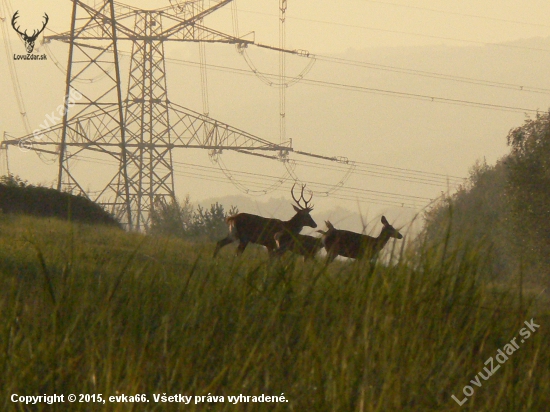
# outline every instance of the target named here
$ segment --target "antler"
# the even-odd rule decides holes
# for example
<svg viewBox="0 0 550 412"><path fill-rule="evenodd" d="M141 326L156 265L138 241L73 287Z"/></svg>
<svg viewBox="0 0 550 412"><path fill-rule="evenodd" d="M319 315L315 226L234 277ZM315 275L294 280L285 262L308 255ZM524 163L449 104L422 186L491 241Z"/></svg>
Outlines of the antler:
<svg viewBox="0 0 550 412"><path fill-rule="evenodd" d="M19 16L17 11L16 11L12 18L12 26L16 32L25 38L25 39L32 40L36 39L40 33L44 30L49 20L49 16L45 12L44 14L45 20L41 29L37 30L34 30L32 35L30 36L27 35L27 30L24 31L26 32L21 32L19 29L20 26L16 27L15 25L17 20Z"/></svg>
<svg viewBox="0 0 550 412"><path fill-rule="evenodd" d="M36 38L45 28L49 20L49 15L48 17L47 13L44 13L45 20L41 29L35 34L33 30L33 33L32 38Z"/></svg>
<svg viewBox="0 0 550 412"><path fill-rule="evenodd" d="M301 194L299 199L296 199L295 195L294 194L294 188L296 184L295 182L291 190L291 194L293 199L296 203L301 209L307 209L312 210L314 206L309 206L309 203L312 199L313 193L311 193L309 200L305 200L304 196L304 192L306 185L302 185ZM304 202L304 206L303 206L299 203L303 200Z"/></svg>
<svg viewBox="0 0 550 412"><path fill-rule="evenodd" d="M17 27L15 26L17 18L19 17L18 15L18 11L16 11L12 18L12 22L11 20L12 26L16 32L23 36L26 36L26 30L25 33L20 32L19 29L20 26Z"/></svg>
<svg viewBox="0 0 550 412"><path fill-rule="evenodd" d="M304 197L303 197L305 186L304 184L302 187L301 197L304 201L305 207L303 208L311 210L313 209L313 205L309 206L309 203L312 199L313 195L312 191L309 200L306 201Z"/></svg>

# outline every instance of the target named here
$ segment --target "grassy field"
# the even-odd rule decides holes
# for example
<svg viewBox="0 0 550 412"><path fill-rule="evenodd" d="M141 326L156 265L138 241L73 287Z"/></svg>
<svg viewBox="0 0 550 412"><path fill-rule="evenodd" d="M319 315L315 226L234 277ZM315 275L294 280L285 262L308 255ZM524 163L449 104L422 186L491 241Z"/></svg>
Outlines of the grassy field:
<svg viewBox="0 0 550 412"><path fill-rule="evenodd" d="M225 248L214 262L210 257L214 246L190 244L180 240L148 237L106 228L70 224L58 221L0 215L0 410L5 411L367 411L547 411L550 404L550 311L544 294L522 287L521 277L509 284L488 283L485 271L487 258L466 245L464 254L401 247L402 241L396 244L394 265L378 265L373 270L366 262L334 262L327 267L322 260L303 263L299 258L270 262L265 251L249 248L241 258L235 258L231 247ZM65 403L26 405L12 400L14 396L63 395ZM108 397L146 395L147 402L110 402ZM192 396L189 404L162 401L161 396ZM100 395L105 402L79 402L79 394ZM500 365L497 351L511 350L513 337L518 346ZM532 319L539 325L525 338L526 323ZM69 404L68 394L77 394L77 402ZM277 401L253 398L262 395L274 397Z"/></svg>

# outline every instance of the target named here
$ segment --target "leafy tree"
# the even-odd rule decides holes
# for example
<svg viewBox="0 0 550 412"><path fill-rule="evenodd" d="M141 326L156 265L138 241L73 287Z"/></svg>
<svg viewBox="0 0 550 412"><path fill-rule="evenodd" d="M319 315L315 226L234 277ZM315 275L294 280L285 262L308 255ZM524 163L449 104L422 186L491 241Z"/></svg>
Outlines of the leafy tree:
<svg viewBox="0 0 550 412"><path fill-rule="evenodd" d="M192 228L193 233L196 238L204 240L216 240L224 236L227 232L226 218L239 212L235 206L231 207L230 211L226 213L223 206L217 202L211 205L209 209L204 208L199 205L196 211L193 215Z"/></svg>
<svg viewBox="0 0 550 412"><path fill-rule="evenodd" d="M521 267L525 275L536 275L531 279L540 280L540 275L546 278L550 265L550 113L541 113L532 119L527 119L523 125L510 131L506 139L512 151L493 166L488 166L485 162L477 164L472 168L468 182L457 190L455 194L443 197L425 216L426 220L423 239L434 245L445 245L458 250L473 241L479 243L482 252L491 253L494 270L498 273L512 273Z"/></svg>
<svg viewBox="0 0 550 412"><path fill-rule="evenodd" d="M520 246L522 255L530 262L534 261L541 262L545 267L550 267L550 112L540 113L533 119L527 119L523 126L511 130L508 136L508 143L511 148L511 154L507 157L508 179L507 191L510 201L515 236Z"/></svg>
<svg viewBox="0 0 550 412"><path fill-rule="evenodd" d="M422 241L427 242L431 246L447 248L448 253L462 254L468 249L477 249L478 253L488 256L487 262L491 262L491 272L499 277L513 272L516 262L510 251L511 247L509 240L510 236L508 228L508 207L505 192L507 171L504 163L500 161L494 166L488 166L485 160L475 164L470 170L470 175L466 183L461 186L453 195L445 195L429 210L425 214L425 223Z"/></svg>
<svg viewBox="0 0 550 412"><path fill-rule="evenodd" d="M161 203L155 205L155 209L151 215L151 224L149 229L149 233L157 235L170 236L174 236L196 241L209 241L216 240L224 236L227 232L226 218L231 215L238 213L237 207L232 206L228 213L226 213L223 206L218 203L212 204L208 210L199 205L196 210L191 202L188 194L182 203L179 202L175 199L171 202L167 204Z"/></svg>
<svg viewBox="0 0 550 412"><path fill-rule="evenodd" d="M3 176L0 177L0 184L5 186L8 187L18 187L23 188L29 186L30 186L28 181L22 179L18 176L11 174Z"/></svg>
<svg viewBox="0 0 550 412"><path fill-rule="evenodd" d="M190 197L188 194L181 204L177 199L173 199L170 203L156 202L150 217L150 226L148 232L154 235L185 237L190 230L192 223L193 211L193 207L190 201Z"/></svg>

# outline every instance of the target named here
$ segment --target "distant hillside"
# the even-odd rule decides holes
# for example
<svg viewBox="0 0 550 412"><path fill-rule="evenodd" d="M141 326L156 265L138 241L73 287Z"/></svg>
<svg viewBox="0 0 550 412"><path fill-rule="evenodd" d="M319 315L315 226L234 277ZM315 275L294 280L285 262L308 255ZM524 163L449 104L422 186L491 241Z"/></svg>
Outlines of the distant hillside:
<svg viewBox="0 0 550 412"><path fill-rule="evenodd" d="M121 227L119 222L99 205L84 197L74 195L64 192L60 192L55 189L31 185L13 176L0 177L0 212L10 214L20 214L44 217L54 217L66 220L70 219L74 221L91 224L100 224Z"/></svg>

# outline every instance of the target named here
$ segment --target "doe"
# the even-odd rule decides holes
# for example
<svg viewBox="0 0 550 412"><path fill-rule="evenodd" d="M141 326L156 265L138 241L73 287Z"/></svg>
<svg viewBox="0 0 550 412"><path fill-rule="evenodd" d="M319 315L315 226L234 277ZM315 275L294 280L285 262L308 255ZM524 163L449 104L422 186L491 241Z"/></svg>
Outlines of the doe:
<svg viewBox="0 0 550 412"><path fill-rule="evenodd" d="M306 261L308 259L313 259L323 246L322 238L298 234L293 235L284 231L282 231L275 234L275 241L277 245L277 251L281 254L288 250L295 254L302 255Z"/></svg>
<svg viewBox="0 0 550 412"><path fill-rule="evenodd" d="M345 230L336 229L329 221L325 222L328 229L326 232L320 231L324 235L322 237L324 246L327 252L327 256L328 262L333 261L338 255L356 259L366 258L370 260L377 257L378 253L382 250L390 238L402 239L404 237L394 227L389 224L386 218L382 216L381 221L384 226L378 237L374 237Z"/></svg>

